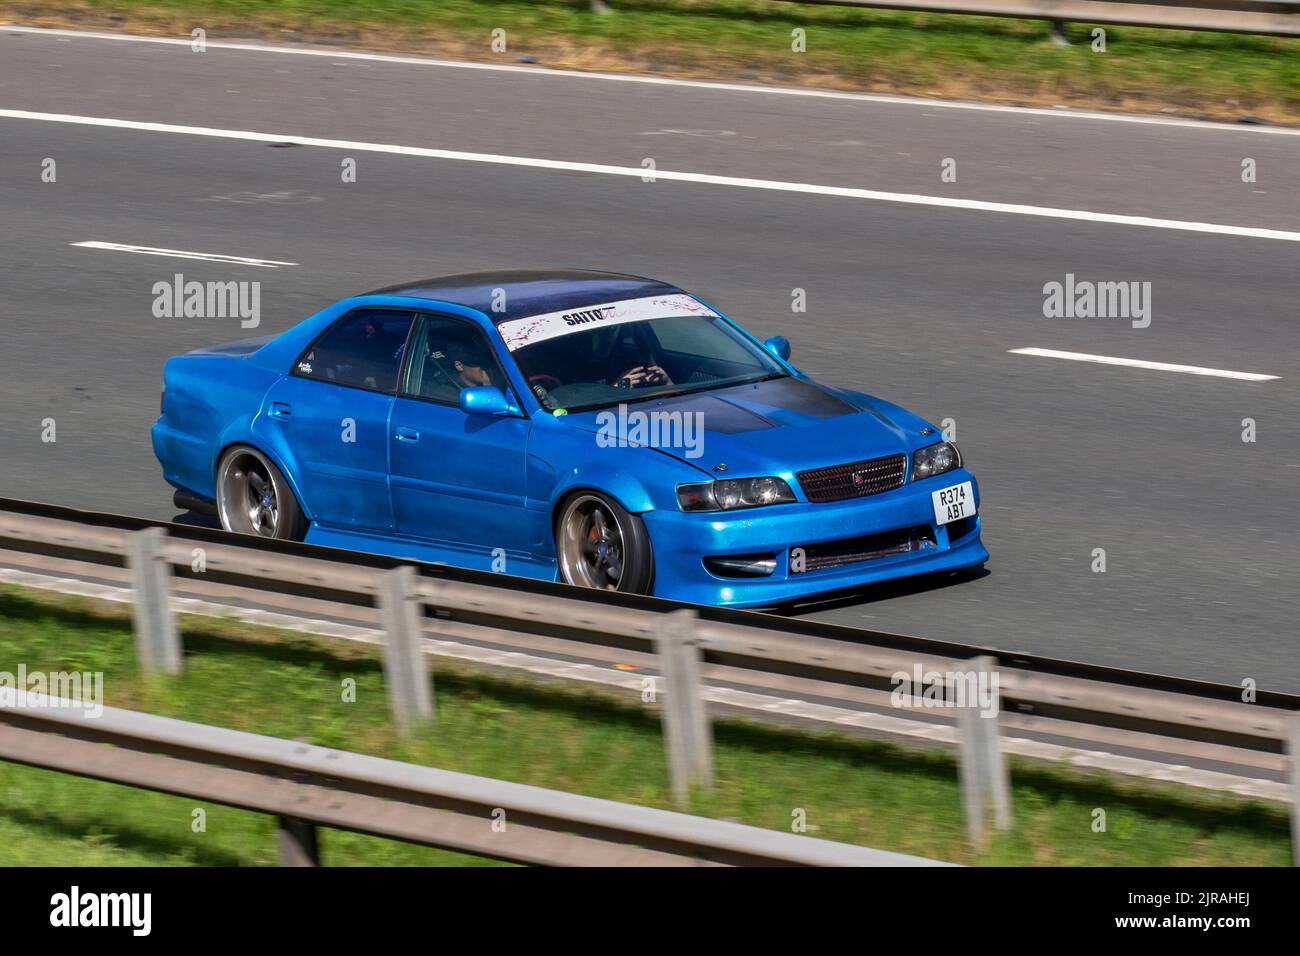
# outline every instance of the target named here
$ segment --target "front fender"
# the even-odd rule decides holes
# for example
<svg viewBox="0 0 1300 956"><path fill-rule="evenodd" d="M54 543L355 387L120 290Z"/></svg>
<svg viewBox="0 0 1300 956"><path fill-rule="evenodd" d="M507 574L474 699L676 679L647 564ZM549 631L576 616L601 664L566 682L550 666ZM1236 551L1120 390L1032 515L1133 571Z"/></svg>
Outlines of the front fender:
<svg viewBox="0 0 1300 956"><path fill-rule="evenodd" d="M705 473L657 449L631 446L600 447L590 432L542 422L532 433L529 450L529 499L554 514L561 501L575 491L589 489L609 495L630 513L638 514L661 509L677 510L676 484L706 479Z"/></svg>

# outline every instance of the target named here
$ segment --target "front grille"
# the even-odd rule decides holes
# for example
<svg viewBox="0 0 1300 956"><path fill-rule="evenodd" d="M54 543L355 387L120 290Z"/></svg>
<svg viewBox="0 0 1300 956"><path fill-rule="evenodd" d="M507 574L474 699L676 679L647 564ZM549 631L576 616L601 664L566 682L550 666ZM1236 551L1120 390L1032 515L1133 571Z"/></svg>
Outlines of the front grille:
<svg viewBox="0 0 1300 956"><path fill-rule="evenodd" d="M933 530L927 525L913 527L821 544L811 545L790 549L790 570L792 574L816 571L901 554L933 548L937 546Z"/></svg>
<svg viewBox="0 0 1300 956"><path fill-rule="evenodd" d="M906 465L906 455L899 454L890 456L799 472L797 478L809 501L816 503L835 501L872 495L896 488L903 484Z"/></svg>

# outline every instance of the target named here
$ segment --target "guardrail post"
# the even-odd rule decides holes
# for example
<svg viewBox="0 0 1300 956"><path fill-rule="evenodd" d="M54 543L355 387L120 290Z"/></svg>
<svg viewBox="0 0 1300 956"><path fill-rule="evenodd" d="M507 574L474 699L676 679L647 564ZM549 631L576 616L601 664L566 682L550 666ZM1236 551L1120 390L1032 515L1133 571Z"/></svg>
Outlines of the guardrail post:
<svg viewBox="0 0 1300 956"><path fill-rule="evenodd" d="M1293 865L1300 866L1300 713L1293 713L1285 719L1285 731L1286 737L1285 746L1288 756L1291 803L1290 818Z"/></svg>
<svg viewBox="0 0 1300 956"><path fill-rule="evenodd" d="M309 822L295 817L278 817L277 838L281 866L290 867L320 866L318 839L315 826Z"/></svg>
<svg viewBox="0 0 1300 956"><path fill-rule="evenodd" d="M960 742L959 780L961 784L968 839L973 846L981 846L984 840L986 809L991 802L996 827L1003 830L1011 828L1011 816L1009 775L1005 758L1001 751L997 712L985 716L978 699L972 700L968 696L959 708L958 723ZM982 656L969 661L977 682L975 686L967 685L969 690L974 690L981 675L991 675L985 678L995 693L995 706L1001 707L991 678L996 672L996 662L992 657Z"/></svg>
<svg viewBox="0 0 1300 956"><path fill-rule="evenodd" d="M127 534L126 556L131 582L135 593L133 606L134 630L138 655L142 669L147 673L165 672L171 674L180 674L182 660L179 637L171 607L169 589L170 568L164 556L164 529L153 527Z"/></svg>
<svg viewBox="0 0 1300 956"><path fill-rule="evenodd" d="M400 733L409 733L418 723L434 717L433 685L420 644L423 607L417 592L415 571L410 565L402 565L383 574L378 600L381 621L385 636L383 663L394 721Z"/></svg>
<svg viewBox="0 0 1300 956"><path fill-rule="evenodd" d="M985 824L984 799L984 769L980 762L981 754L978 708L971 706L960 707L958 713L959 747L959 778L968 843L976 847L983 845Z"/></svg>
<svg viewBox="0 0 1300 956"><path fill-rule="evenodd" d="M658 616L655 645L667 700L662 703L665 743L674 798L678 805L686 805L691 784L710 788L713 783L713 762L711 730L704 704L700 674L700 647L695 632L695 611L679 610Z"/></svg>

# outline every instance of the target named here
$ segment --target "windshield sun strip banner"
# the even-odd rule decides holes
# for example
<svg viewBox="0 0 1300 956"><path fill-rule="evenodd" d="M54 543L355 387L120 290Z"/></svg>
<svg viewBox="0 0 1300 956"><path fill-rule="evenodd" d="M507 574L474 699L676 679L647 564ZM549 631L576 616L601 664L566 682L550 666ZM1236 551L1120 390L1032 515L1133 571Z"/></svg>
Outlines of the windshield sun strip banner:
<svg viewBox="0 0 1300 956"><path fill-rule="evenodd" d="M593 326L616 325L631 322L670 317L693 315L717 317L717 313L687 294L677 293L616 301L532 316L500 323L497 328L510 352L545 340L585 330Z"/></svg>

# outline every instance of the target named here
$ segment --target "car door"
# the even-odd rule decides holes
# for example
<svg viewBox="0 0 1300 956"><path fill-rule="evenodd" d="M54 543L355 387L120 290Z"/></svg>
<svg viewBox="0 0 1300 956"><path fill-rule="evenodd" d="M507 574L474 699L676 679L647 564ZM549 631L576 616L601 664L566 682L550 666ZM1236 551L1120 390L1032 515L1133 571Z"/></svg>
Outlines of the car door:
<svg viewBox="0 0 1300 956"><path fill-rule="evenodd" d="M262 413L295 466L306 511L318 524L345 530L391 533L394 529L388 478L388 423L415 313L400 310L359 308L340 319L303 353L293 369L270 390Z"/></svg>
<svg viewBox="0 0 1300 956"><path fill-rule="evenodd" d="M469 415L458 407L461 388L491 384L510 394L510 386L482 329L469 321L442 315L423 315L412 338L411 358L391 416L389 440L390 480L395 524L398 534L429 540L463 554L468 565L487 567L492 555L531 555L538 545L531 515L525 513L526 487L525 461L530 422L524 415Z"/></svg>

